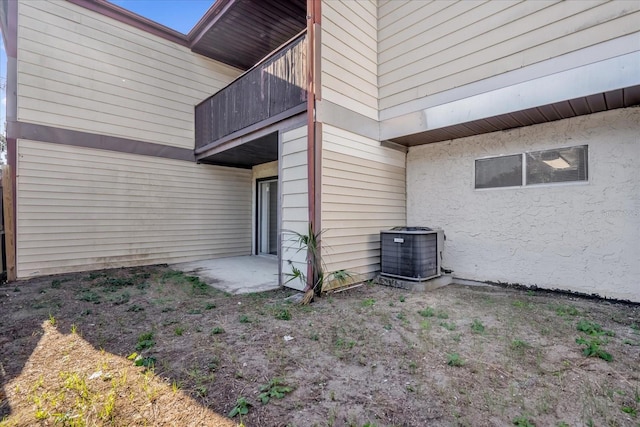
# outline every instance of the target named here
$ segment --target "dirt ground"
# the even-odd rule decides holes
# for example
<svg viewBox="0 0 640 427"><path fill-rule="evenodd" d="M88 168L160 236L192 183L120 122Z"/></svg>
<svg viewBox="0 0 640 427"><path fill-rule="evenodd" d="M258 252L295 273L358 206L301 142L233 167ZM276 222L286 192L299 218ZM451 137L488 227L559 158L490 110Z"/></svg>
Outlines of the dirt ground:
<svg viewBox="0 0 640 427"><path fill-rule="evenodd" d="M639 426L640 418L640 306L537 291L451 285L425 294L370 284L321 298L306 307L286 303L290 290L235 296L211 289L195 279L161 265L41 278L0 287L0 425L199 425L264 427L275 426L584 426ZM231 412L240 412L229 422Z"/></svg>

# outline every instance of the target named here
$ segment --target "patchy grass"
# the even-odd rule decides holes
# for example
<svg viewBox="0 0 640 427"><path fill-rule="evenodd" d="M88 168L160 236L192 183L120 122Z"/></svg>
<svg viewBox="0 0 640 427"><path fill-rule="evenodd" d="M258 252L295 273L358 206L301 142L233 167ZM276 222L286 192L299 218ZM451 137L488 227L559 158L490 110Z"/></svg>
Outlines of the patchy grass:
<svg viewBox="0 0 640 427"><path fill-rule="evenodd" d="M208 287L200 279L159 266L56 276L26 281L14 293L15 285L0 287L0 367L4 373L0 398L0 425L211 425L370 426L485 425L489 419L495 425L595 425L637 426L640 405L640 374L636 368L640 339L640 307L552 294L487 287L448 286L428 293L409 293L405 290L375 286L364 286L321 298L306 308L284 303L291 290L233 296Z"/></svg>

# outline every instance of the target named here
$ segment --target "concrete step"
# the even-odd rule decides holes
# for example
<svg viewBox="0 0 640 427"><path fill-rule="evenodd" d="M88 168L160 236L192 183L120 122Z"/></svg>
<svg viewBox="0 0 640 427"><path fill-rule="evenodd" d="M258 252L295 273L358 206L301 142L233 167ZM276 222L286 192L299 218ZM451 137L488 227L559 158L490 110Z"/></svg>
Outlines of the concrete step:
<svg viewBox="0 0 640 427"><path fill-rule="evenodd" d="M378 275L374 280L377 284L399 288L417 292L422 292L431 291L446 286L452 282L452 276L449 274L444 274L438 277L424 281L415 281L405 280Z"/></svg>

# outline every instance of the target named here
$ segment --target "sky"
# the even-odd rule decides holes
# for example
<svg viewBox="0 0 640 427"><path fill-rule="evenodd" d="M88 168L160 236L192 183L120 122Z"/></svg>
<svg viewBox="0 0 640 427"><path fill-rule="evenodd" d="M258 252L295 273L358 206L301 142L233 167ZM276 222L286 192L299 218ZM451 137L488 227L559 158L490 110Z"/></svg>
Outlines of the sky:
<svg viewBox="0 0 640 427"><path fill-rule="evenodd" d="M124 8L185 34L187 34L212 5L215 0L109 0L113 3Z"/></svg>

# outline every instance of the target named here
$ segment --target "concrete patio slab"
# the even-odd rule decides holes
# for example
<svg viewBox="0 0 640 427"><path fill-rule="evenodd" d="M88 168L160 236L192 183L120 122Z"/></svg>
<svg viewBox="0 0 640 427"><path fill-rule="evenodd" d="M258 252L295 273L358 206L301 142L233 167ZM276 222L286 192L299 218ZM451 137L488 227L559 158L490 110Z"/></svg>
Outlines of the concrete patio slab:
<svg viewBox="0 0 640 427"><path fill-rule="evenodd" d="M261 292L278 289L278 259L264 256L242 256L199 261L172 265L171 267L187 274L197 276L204 282L217 289L234 294Z"/></svg>

